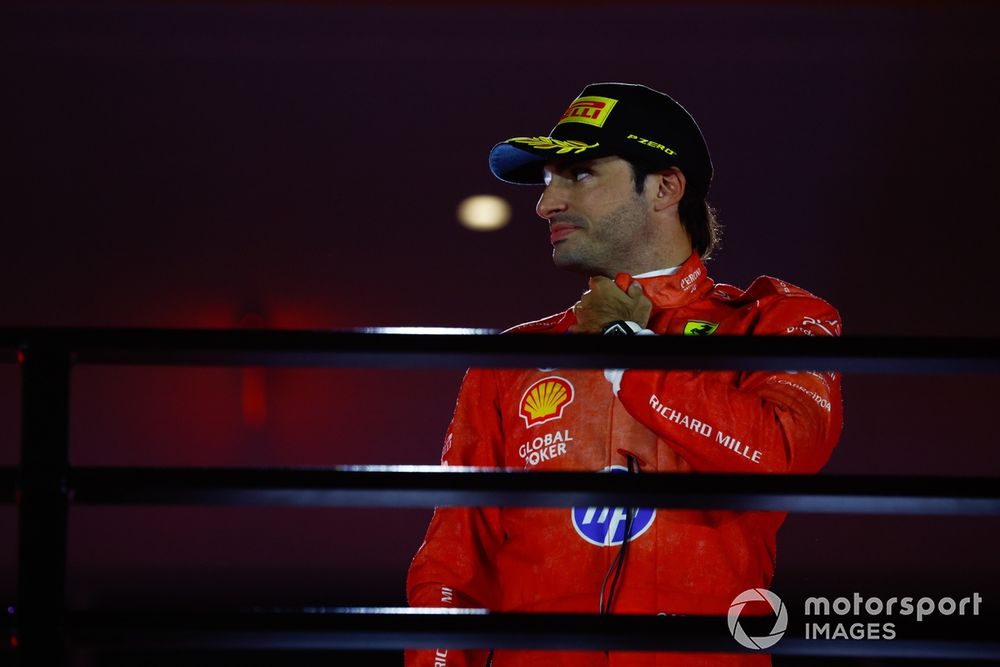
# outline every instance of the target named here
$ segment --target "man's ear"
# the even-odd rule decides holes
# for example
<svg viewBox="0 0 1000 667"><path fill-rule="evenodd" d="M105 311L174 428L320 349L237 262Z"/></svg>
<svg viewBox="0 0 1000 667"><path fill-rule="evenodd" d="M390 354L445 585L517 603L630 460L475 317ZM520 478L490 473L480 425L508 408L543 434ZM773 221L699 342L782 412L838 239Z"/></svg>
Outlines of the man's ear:
<svg viewBox="0 0 1000 667"><path fill-rule="evenodd" d="M655 178L656 192L654 204L654 210L659 211L678 205L682 198L686 187L686 180L683 173L677 167L672 167L666 170L652 174Z"/></svg>

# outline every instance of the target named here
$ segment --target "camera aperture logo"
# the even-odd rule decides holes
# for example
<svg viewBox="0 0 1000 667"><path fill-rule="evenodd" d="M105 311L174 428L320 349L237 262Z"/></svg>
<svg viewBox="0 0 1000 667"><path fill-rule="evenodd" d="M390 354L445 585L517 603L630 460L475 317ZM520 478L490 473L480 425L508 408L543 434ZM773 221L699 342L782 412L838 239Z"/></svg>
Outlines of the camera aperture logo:
<svg viewBox="0 0 1000 667"><path fill-rule="evenodd" d="M898 637L897 621L912 620L919 624L932 616L979 616L983 597L977 592L961 598L941 597L892 596L887 598L868 596L856 592L850 597L808 597L804 604L804 639L813 641L834 640L892 640ZM777 644L786 632L789 621L787 607L775 593L763 588L753 588L743 592L732 601L727 617L730 633L741 646L754 650L765 650ZM752 629L756 625L758 632L767 626L762 623L768 620L766 610L769 606L775 618L772 629L766 634L752 637L739 622L747 604L753 604L756 608L751 616L748 610L747 618L757 619L747 624ZM919 632L913 625L903 628L909 632Z"/></svg>
<svg viewBox="0 0 1000 667"><path fill-rule="evenodd" d="M788 621L787 608L779 597L769 590L761 588L747 589L735 598L731 604L728 614L728 624L731 634L738 643L747 648L757 650L763 650L774 646L782 637L787 629ZM776 616L775 622L769 634L761 636L750 637L739 623L740 616L746 604L752 602L767 602Z"/></svg>

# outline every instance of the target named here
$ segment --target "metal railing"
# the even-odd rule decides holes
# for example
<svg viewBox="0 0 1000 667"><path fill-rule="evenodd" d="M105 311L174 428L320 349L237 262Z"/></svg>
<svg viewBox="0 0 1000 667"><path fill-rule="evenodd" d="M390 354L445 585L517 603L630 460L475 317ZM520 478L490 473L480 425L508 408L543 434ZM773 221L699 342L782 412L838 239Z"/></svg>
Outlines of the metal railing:
<svg viewBox="0 0 1000 667"><path fill-rule="evenodd" d="M65 609L68 504L160 504L342 506L542 506L605 505L848 513L1000 515L1000 490L995 479L869 476L789 476L657 473L628 478L596 473L530 473L445 469L429 466L281 470L72 467L69 462L70 375L75 365L290 366L437 368L505 367L843 370L855 373L1000 373L1000 341L989 339L690 337L483 336L321 332L17 328L0 330L0 360L22 365L22 437L20 466L0 469L0 502L18 502L19 558L16 615L7 618L11 640L22 665L57 665L65 659L66 639L90 645L190 646L220 648L345 648L462 647L583 648L738 651L722 619L509 614L407 609L260 609L248 614L113 614ZM1000 658L1000 644L971 624L964 633L935 637L924 632L919 641L835 640L813 643L791 635L770 651L777 654L965 658Z"/></svg>

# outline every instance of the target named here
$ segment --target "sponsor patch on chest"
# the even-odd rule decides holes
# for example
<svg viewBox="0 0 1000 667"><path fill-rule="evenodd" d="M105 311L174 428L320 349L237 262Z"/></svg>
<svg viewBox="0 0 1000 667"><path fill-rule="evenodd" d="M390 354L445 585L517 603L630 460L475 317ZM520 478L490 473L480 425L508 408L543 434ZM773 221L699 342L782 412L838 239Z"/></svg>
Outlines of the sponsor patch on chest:
<svg viewBox="0 0 1000 667"><path fill-rule="evenodd" d="M609 547L621 545L627 537L630 542L647 532L653 524L656 514L656 508L594 507L573 507L571 511L571 522L578 536L588 543L600 547ZM612 465L602 472L620 473L629 473L624 466Z"/></svg>
<svg viewBox="0 0 1000 667"><path fill-rule="evenodd" d="M552 433L540 434L520 445L518 449L518 455L522 460L525 467L533 467L566 454L567 450L567 445L573 441L569 428Z"/></svg>
<svg viewBox="0 0 1000 667"><path fill-rule="evenodd" d="M572 384L563 377L555 376L548 376L537 381L527 388L522 397L519 404L519 415L523 418L527 428L532 428L562 417L566 408L573 402L575 392Z"/></svg>

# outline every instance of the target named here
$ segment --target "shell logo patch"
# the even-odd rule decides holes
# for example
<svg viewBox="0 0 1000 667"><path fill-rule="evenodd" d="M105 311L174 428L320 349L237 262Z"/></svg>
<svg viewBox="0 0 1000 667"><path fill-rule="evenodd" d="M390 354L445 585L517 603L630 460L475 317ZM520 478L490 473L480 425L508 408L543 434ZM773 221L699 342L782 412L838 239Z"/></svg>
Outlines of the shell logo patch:
<svg viewBox="0 0 1000 667"><path fill-rule="evenodd" d="M719 328L719 323L716 323L704 321L693 320L686 323L684 329L684 335L693 336L707 336L712 334Z"/></svg>
<svg viewBox="0 0 1000 667"><path fill-rule="evenodd" d="M521 399L519 413L525 421L527 427L531 428L547 422L561 418L565 409L573 400L575 391L571 383L564 378L556 376L550 376L533 383L525 392Z"/></svg>
<svg viewBox="0 0 1000 667"><path fill-rule="evenodd" d="M576 99L563 114L556 126L566 122L580 122L598 127L602 127L616 104L618 100L599 96L584 96Z"/></svg>

